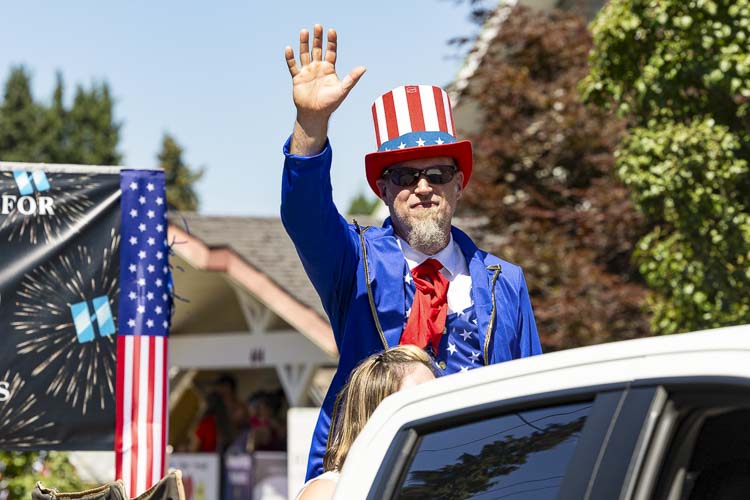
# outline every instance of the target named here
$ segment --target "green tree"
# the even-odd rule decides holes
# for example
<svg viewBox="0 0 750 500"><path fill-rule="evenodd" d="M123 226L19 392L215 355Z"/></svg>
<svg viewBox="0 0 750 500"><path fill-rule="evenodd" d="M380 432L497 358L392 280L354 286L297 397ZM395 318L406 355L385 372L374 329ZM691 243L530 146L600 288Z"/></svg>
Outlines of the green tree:
<svg viewBox="0 0 750 500"><path fill-rule="evenodd" d="M94 486L80 480L74 468L67 458L67 454L62 452L12 452L0 451L0 498L17 499L27 499L31 497L31 491L38 480L47 486L52 487L64 492L80 491Z"/></svg>
<svg viewBox="0 0 750 500"><path fill-rule="evenodd" d="M639 241L636 257L641 272L653 293L649 300L653 310L652 326L657 333L673 333L743 323L750 321L750 129L750 45L747 40L750 23L750 0L612 0L592 23L594 46L590 59L591 71L582 86L585 98L605 108L613 107L629 120L629 133L617 150L616 173L633 192L633 199L652 230Z"/></svg>
<svg viewBox="0 0 750 500"><path fill-rule="evenodd" d="M373 215L374 212L381 203L380 199L365 195L364 193L360 192L350 203L347 213L349 215Z"/></svg>
<svg viewBox="0 0 750 500"><path fill-rule="evenodd" d="M41 105L41 121L37 139L39 147L39 155L34 161L50 163L71 163L67 156L68 142L68 132L69 126L67 112L63 103L64 95L64 86L62 74L58 72L56 76L56 82L51 105L45 108Z"/></svg>
<svg viewBox="0 0 750 500"><path fill-rule="evenodd" d="M159 167L165 171L167 202L170 208L183 211L196 211L199 207L199 199L193 185L203 176L203 169L194 170L183 161L183 149L171 134L165 133L163 137L161 150L158 155Z"/></svg>
<svg viewBox="0 0 750 500"><path fill-rule="evenodd" d="M117 165L121 163L122 158L118 150L120 124L114 120L113 105L108 84L104 83L95 83L88 91L81 86L77 87L72 107L69 112L65 114L66 128L66 140L64 144L65 162L94 165Z"/></svg>
<svg viewBox="0 0 750 500"><path fill-rule="evenodd" d="M117 150L120 125L114 119L113 101L107 83L95 84L89 90L78 86L72 107L67 110L64 104L64 85L62 75L58 73L51 104L47 105L35 101L31 89L31 77L26 69L21 66L12 69L5 85L4 97L0 107L0 158L7 161L90 164L95 165L117 165L123 160Z"/></svg>
<svg viewBox="0 0 750 500"><path fill-rule="evenodd" d="M0 105L0 158L6 161L40 161L37 138L40 131L42 116L42 110L39 105L34 102L31 89L31 77L25 68L20 65L11 69L10 74L5 85L3 101Z"/></svg>
<svg viewBox="0 0 750 500"><path fill-rule="evenodd" d="M613 153L625 126L622 120L593 106L583 106L577 85L588 72L587 59L592 42L584 19L572 13L559 10L543 12L516 6L506 17L498 34L491 40L482 61L460 99L473 100L482 112L479 131L471 137L474 151L474 171L461 202L461 215L477 215L487 222L477 234L480 245L523 267L544 349L558 349L649 335L649 324L643 306L646 289L630 259L636 242L644 232L642 221L628 199L628 191L613 173Z"/></svg>

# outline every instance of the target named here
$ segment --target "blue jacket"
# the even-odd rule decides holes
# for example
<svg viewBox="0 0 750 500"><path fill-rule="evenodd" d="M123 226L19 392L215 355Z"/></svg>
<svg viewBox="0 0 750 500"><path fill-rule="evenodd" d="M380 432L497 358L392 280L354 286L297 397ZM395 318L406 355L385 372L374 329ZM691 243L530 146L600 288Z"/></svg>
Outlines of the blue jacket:
<svg viewBox="0 0 750 500"><path fill-rule="evenodd" d="M308 463L307 480L323 472L322 464L334 400L353 368L369 355L399 344L405 315L403 277L404 259L389 219L380 227L364 228L350 224L339 214L333 202L330 175L332 152L329 143L320 154L312 157L300 157L289 154L289 139L284 147L285 160L282 182L281 219L297 250L303 265L322 302L330 321L340 355L338 367L321 409L314 434ZM478 249L466 234L454 227L451 234L466 257L472 282L471 291L485 363L490 364L542 353L524 277L521 268ZM377 312L373 314L370 297Z"/></svg>

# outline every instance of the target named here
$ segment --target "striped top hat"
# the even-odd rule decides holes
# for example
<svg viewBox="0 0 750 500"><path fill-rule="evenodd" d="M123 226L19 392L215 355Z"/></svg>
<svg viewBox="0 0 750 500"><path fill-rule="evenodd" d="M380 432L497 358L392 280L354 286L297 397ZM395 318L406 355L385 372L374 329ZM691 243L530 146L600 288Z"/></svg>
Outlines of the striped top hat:
<svg viewBox="0 0 750 500"><path fill-rule="evenodd" d="M446 92L441 87L422 85L409 85L395 88L378 98L372 106L372 111L378 148L376 152L367 154L365 158L366 174L369 185L378 196L380 195L376 182L386 167L409 160L434 157L453 157L464 176L463 187L468 183L472 170L472 150L470 140L457 141L450 100Z"/></svg>

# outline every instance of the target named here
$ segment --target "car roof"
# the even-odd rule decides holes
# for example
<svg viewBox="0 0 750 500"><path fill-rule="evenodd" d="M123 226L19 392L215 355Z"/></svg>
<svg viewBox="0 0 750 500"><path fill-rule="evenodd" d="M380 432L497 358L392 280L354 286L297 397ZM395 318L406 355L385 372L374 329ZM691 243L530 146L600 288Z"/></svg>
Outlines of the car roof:
<svg viewBox="0 0 750 500"><path fill-rule="evenodd" d="M595 387L642 380L660 380L690 377L725 377L750 379L750 324L691 333L654 337L589 346L511 361L451 375L393 394L384 400L372 416L351 449L344 466L343 491L352 484L346 477L348 468L358 470L358 480L369 484L371 471L362 476L366 463L381 459L396 432L411 421L493 402L587 387Z"/></svg>

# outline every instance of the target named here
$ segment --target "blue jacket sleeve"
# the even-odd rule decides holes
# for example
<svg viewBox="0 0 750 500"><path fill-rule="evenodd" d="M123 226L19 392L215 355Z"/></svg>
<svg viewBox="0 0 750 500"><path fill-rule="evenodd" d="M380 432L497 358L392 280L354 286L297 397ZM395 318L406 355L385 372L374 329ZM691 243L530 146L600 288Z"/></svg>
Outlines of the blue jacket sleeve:
<svg viewBox="0 0 750 500"><path fill-rule="evenodd" d="M281 217L284 226L296 248L306 272L321 299L324 308L329 317L339 350L351 288L355 283L359 249L355 234L346 221L338 212L333 201L330 174L332 151L327 141L323 152L311 157L300 157L289 153L290 137L284 145L285 160L282 178Z"/></svg>
<svg viewBox="0 0 750 500"><path fill-rule="evenodd" d="M541 345L530 300L524 275L522 272L520 276L519 291L518 329L516 333L516 339L513 351L513 358L516 359L535 355L542 354Z"/></svg>

